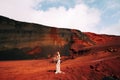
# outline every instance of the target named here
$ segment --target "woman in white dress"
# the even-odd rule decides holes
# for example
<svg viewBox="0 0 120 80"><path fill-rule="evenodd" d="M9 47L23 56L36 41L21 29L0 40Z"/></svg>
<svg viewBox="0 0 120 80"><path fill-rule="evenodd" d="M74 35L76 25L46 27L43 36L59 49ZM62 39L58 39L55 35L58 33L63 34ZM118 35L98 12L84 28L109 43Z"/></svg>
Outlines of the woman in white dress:
<svg viewBox="0 0 120 80"><path fill-rule="evenodd" d="M61 60L60 54L61 53L57 52L57 55L56 60L57 58L56 70L55 74L60 73L61 73L60 66L60 58Z"/></svg>

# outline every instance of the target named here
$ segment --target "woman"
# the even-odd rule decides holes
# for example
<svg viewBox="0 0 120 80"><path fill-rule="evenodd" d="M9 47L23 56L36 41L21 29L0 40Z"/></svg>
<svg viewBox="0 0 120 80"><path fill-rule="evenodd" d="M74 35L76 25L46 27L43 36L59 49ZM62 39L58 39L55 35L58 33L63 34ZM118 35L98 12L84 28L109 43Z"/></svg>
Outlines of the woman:
<svg viewBox="0 0 120 80"><path fill-rule="evenodd" d="M57 55L56 60L57 58L56 70L55 74L60 73L61 73L60 66L60 59L61 59L59 51L58 50Z"/></svg>

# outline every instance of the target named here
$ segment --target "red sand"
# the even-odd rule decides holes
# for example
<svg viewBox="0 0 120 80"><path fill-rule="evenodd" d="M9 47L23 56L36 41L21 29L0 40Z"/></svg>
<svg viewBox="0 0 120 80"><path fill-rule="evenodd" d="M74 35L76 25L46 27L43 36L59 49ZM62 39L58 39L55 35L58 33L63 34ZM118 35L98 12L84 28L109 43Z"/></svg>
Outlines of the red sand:
<svg viewBox="0 0 120 80"><path fill-rule="evenodd" d="M120 70L119 72L120 64L120 56L119 52L110 53L110 52L101 51L94 54L90 54L81 56L76 58L77 59L70 59L62 62L61 65L61 69L66 73L64 74L56 74L54 73L55 69L55 63L51 63L50 60L51 59L35 60L31 60L13 61L1 61L0 64L0 80L102 80L103 77L107 76L111 76L115 75L116 77L120 78Z"/></svg>

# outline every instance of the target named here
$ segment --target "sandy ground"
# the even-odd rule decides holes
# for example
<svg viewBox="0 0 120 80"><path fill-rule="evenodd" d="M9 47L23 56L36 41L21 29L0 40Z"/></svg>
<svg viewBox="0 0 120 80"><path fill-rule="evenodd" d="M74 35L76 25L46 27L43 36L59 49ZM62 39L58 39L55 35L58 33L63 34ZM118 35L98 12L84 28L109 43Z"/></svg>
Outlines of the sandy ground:
<svg viewBox="0 0 120 80"><path fill-rule="evenodd" d="M12 61L0 61L0 80L102 80L102 78L106 76L110 76L114 75L118 77L120 77L120 70L119 72L120 64L120 54L118 53L112 53L101 51L102 52L98 52L95 54L90 54L81 56L74 59L70 59L62 62L61 65L61 70L66 73L64 74L55 74L55 63L50 63L51 59L35 60L30 60Z"/></svg>

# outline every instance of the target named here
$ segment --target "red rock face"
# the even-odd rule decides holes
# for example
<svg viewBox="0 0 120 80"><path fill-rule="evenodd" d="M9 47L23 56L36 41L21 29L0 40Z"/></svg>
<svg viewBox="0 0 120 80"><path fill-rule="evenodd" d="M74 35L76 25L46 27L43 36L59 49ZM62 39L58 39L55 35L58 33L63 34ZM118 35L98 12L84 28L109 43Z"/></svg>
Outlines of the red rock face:
<svg viewBox="0 0 120 80"><path fill-rule="evenodd" d="M93 41L97 44L101 44L110 43L116 43L114 42L119 43L120 37L120 36L108 35L104 35L100 34L102 35L93 33L87 32L84 33Z"/></svg>
<svg viewBox="0 0 120 80"><path fill-rule="evenodd" d="M0 54L1 59L5 59L1 56L3 56L5 55L1 53L9 54L14 53L14 55L10 56L10 60L15 54L16 56L17 54L18 58L21 53L23 55L20 57L26 56L25 59L28 55L28 58L32 56L30 55L36 56L34 55L45 57L48 55L53 56L58 50L60 51L62 55L67 55L67 56L71 54L71 52L74 53L78 53L82 51L79 50L84 50L81 52L83 52L87 50L85 48L91 47L96 45L111 44L117 43L118 44L120 40L120 37L115 36L101 35L96 34L92 33L84 33L78 30L72 29L64 29L60 28L50 27L47 26L30 23L16 21L11 19L0 16L0 52L1 52ZM5 58L7 57L6 55ZM19 52L19 56L18 54ZM21 59L23 59L22 57Z"/></svg>

